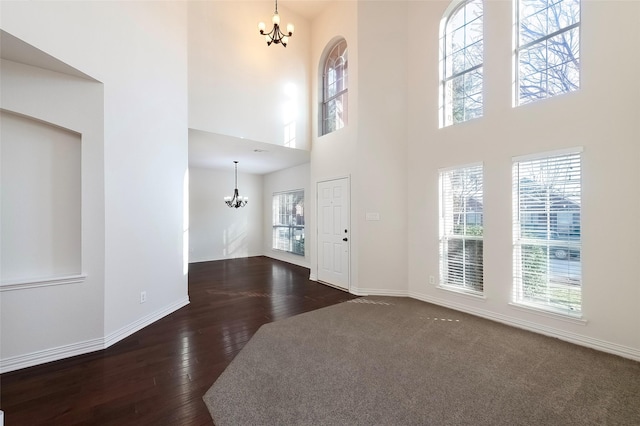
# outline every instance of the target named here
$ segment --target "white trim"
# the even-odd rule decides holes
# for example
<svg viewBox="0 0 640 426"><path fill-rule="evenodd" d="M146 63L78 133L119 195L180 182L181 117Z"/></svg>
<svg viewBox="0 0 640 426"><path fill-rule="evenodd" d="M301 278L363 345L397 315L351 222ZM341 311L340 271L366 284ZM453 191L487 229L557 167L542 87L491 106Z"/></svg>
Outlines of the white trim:
<svg viewBox="0 0 640 426"><path fill-rule="evenodd" d="M484 318L529 331L555 338L575 344L630 359L640 361L640 349L633 348L626 346L570 332L528 321L497 313L460 304L414 292L409 292L409 297L426 302L449 308L480 317Z"/></svg>
<svg viewBox="0 0 640 426"><path fill-rule="evenodd" d="M186 297L164 308L137 320L105 336L104 348L107 348L140 330L164 317L189 304L189 299Z"/></svg>
<svg viewBox="0 0 640 426"><path fill-rule="evenodd" d="M460 165L454 165L441 168L438 169L438 174L453 170L463 169L473 167L477 167L479 166L483 168L482 173L483 171L483 180L484 178L484 162L482 161L478 161L480 162L476 162Z"/></svg>
<svg viewBox="0 0 640 426"><path fill-rule="evenodd" d="M547 310L539 307L517 302L509 302L509 306L521 311L530 312L539 315L551 318L556 319L575 324L582 325L587 325L587 320L582 317L582 314L578 315L574 315L567 313L558 312L551 310Z"/></svg>
<svg viewBox="0 0 640 426"><path fill-rule="evenodd" d="M401 297L409 297L409 292L406 290L384 289L365 288L354 288L350 293L361 296L378 296Z"/></svg>
<svg viewBox="0 0 640 426"><path fill-rule="evenodd" d="M79 275L61 276L57 277L39 278L26 279L10 280L0 283L0 292L42 287L72 284L79 284L84 282L87 276L86 274L77 274Z"/></svg>
<svg viewBox="0 0 640 426"><path fill-rule="evenodd" d="M114 344L147 326L189 304L189 299L186 297L179 301L134 322L103 338L98 338L25 354L0 360L0 373L4 373L24 368L38 365L96 351L105 349Z"/></svg>
<svg viewBox="0 0 640 426"><path fill-rule="evenodd" d="M0 360L0 373L4 373L24 368L42 364L92 352L104 349L103 339L99 338L85 341L34 352L28 354L7 358Z"/></svg>
<svg viewBox="0 0 640 426"><path fill-rule="evenodd" d="M528 154L517 156L512 157L512 162L519 162L535 160L543 159L547 158L560 156L574 154L581 154L584 149L581 145L576 147L567 148L537 153Z"/></svg>
<svg viewBox="0 0 640 426"><path fill-rule="evenodd" d="M293 192L303 192L303 197L304 195L304 188L297 188L295 189L285 190L274 192L272 193L272 197L278 195L285 194Z"/></svg>
<svg viewBox="0 0 640 426"><path fill-rule="evenodd" d="M311 281L318 281L317 276L317 274L310 272L309 279Z"/></svg>
<svg viewBox="0 0 640 426"><path fill-rule="evenodd" d="M472 299L486 301L486 297L484 294L476 293L469 291L467 291L462 288L457 288L453 285L440 284L436 286L437 289L456 294L464 296L471 297Z"/></svg>

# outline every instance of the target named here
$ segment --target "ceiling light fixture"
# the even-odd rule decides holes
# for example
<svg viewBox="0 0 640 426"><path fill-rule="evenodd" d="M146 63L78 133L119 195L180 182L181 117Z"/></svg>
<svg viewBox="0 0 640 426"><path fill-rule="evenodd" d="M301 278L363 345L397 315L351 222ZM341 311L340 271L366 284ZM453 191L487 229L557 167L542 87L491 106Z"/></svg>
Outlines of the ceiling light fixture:
<svg viewBox="0 0 640 426"><path fill-rule="evenodd" d="M274 14L272 18L273 28L269 33L265 33L266 27L265 23L261 21L258 25L258 28L261 35L264 35L268 46L272 44L282 44L285 48L288 42L288 38L292 36L294 31L294 24L288 23L286 29L287 33L283 33L280 28L280 18L278 12L277 4L277 0L275 2L275 10Z"/></svg>
<svg viewBox="0 0 640 426"><path fill-rule="evenodd" d="M233 197L224 197L224 200L228 207L232 208L236 208L243 207L248 203L248 197L243 197L239 196L239 193L237 187L237 167L238 161L234 161L235 165L235 186L234 193Z"/></svg>

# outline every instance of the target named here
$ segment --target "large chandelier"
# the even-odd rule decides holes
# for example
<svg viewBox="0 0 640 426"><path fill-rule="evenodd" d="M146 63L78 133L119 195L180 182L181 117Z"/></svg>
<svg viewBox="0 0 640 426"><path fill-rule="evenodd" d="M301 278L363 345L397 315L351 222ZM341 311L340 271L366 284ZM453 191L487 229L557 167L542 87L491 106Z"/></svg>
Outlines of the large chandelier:
<svg viewBox="0 0 640 426"><path fill-rule="evenodd" d="M239 196L239 193L237 187L237 165L238 161L234 161L235 165L235 187L233 197L229 197L227 196L223 198L228 207L232 208L236 208L243 207L248 203L248 197L243 197Z"/></svg>
<svg viewBox="0 0 640 426"><path fill-rule="evenodd" d="M266 27L265 23L261 21L258 25L258 28L261 35L264 35L268 46L272 44L282 44L285 48L288 42L288 38L292 36L294 31L294 24L288 23L286 29L286 33L283 33L280 28L280 18L278 13L277 4L277 0L275 2L275 10L274 14L272 18L273 28L269 33L265 33Z"/></svg>

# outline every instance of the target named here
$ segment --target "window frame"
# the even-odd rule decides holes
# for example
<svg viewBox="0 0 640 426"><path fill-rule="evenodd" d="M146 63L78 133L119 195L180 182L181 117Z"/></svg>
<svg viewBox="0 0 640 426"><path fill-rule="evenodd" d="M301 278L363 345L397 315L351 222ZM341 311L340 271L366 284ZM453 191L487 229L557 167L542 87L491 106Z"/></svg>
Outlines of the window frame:
<svg viewBox="0 0 640 426"><path fill-rule="evenodd" d="M332 44L323 62L321 73L322 75L321 99L322 97L320 124L321 132L320 136L323 136L345 127L348 123L348 44L344 38L341 38ZM338 90L332 95L328 94L329 90L328 87L331 83L328 81L329 69L332 60L336 51L335 60L344 56L344 63L342 68L342 74L336 78L336 82L341 80L342 84L342 89ZM329 108L330 103L340 101L342 105L342 120L338 120L338 113L330 117ZM329 123L333 121L335 124L335 128L330 128Z"/></svg>
<svg viewBox="0 0 640 426"><path fill-rule="evenodd" d="M582 254L581 220L582 210L582 177L583 151L581 147L570 149L512 158L513 224L513 286L512 303L518 306L573 318L582 318L582 286L583 280L581 262L576 266L569 257L565 266L559 260L552 257L553 247L564 247L575 252L581 260ZM560 169L560 173L565 173L565 180L553 179L551 185L528 180L523 186L522 166L531 167L538 162L541 176L549 169L543 169L542 162L550 163L556 167L564 162L567 168ZM575 215L577 210L577 227L572 236L559 237L557 231L557 215L564 211L572 213L572 228L576 222ZM562 199L565 207L571 202L572 208L565 210L554 210L554 206ZM544 207L532 201L533 195L543 194ZM532 284L527 289L524 281L527 274ZM565 188L565 192L551 189L556 186ZM566 183L577 176L577 188L574 182ZM524 187L529 193L522 193ZM522 202L526 196L529 201ZM578 170L572 170L577 164ZM522 212L528 209L534 212ZM571 178L566 178L571 172ZM554 214L556 217L554 229ZM544 287L543 291L537 286Z"/></svg>
<svg viewBox="0 0 640 426"><path fill-rule="evenodd" d="M484 214L484 166L482 162L448 168L439 170L439 288L483 297L484 293L484 232L483 228ZM449 192L447 182L454 173L463 173L466 177L472 173L480 176L479 188L464 196L464 210L455 211L454 194ZM475 219L481 217L480 234L468 233L470 224L467 220L470 214ZM456 258L452 254L450 249L452 241L459 241L454 245L462 245L462 255L452 263L450 258ZM455 232L455 215L463 215L462 234ZM474 249L466 250L469 243L475 247L475 257L480 248L480 262L468 261L468 253L470 260L474 255ZM462 281L450 279L452 267L455 273L462 272ZM466 209L471 204L466 201L473 198L476 205L480 204L480 209ZM461 266L456 268L455 263Z"/></svg>
<svg viewBox="0 0 640 426"><path fill-rule="evenodd" d="M304 205L304 189L297 189L272 193L272 249L301 256L305 256L305 228ZM281 197L284 197L292 197L284 202L288 204L286 204L284 213L277 213L276 208L282 207ZM280 230L286 230L288 234L287 239L278 236ZM296 206L301 206L302 214L296 214L295 211ZM296 233L300 234L301 230L301 241L295 242ZM301 196L294 206L288 203L294 203L297 196ZM277 244L288 241L286 249L282 244ZM286 223L281 220L283 216L287 216ZM296 223L299 221L297 217L301 218L302 224Z"/></svg>
<svg viewBox="0 0 640 426"><path fill-rule="evenodd" d="M439 120L440 128L446 127L482 117L484 112L484 0L459 0L451 3L445 12L440 24L440 80L439 97L440 109ZM478 18L482 20L482 33L480 38L469 44L465 42L464 46L457 52L464 51L478 42L482 44L481 51L482 60L477 64L457 72L453 72L453 65L451 65L451 73L448 73L449 62L455 52L449 52L448 47L450 36L449 25L453 18L459 13L465 13L464 10L469 4L475 2L479 3L483 14L469 21L465 17L464 24L461 28L466 27ZM456 122L453 110L454 98L451 87L453 81L461 77L463 78L479 71L480 81L480 91L473 94L467 94L465 88L462 98L464 99L474 95L480 94L481 103L480 108L480 114L474 117L464 118Z"/></svg>
<svg viewBox="0 0 640 426"><path fill-rule="evenodd" d="M521 15L522 3L529 0L514 0L514 59L513 72L514 76L513 105L515 107L532 103L564 94L571 93L580 89L582 76L580 56L581 44L582 0L576 0L578 3L578 20L574 23L558 29L554 31L548 32L534 40L529 41L521 45L521 40L522 36L521 25L522 19ZM572 89L553 94L549 94L548 77L548 73L545 81L547 86L544 92L544 97L533 98L526 100L521 95L521 56L523 52L531 50L532 47L546 43L555 37L568 33L577 28L577 59L577 82L575 83L576 87ZM552 68L549 63L549 59L547 56L545 64L545 72ZM537 11L529 16L532 16L541 11ZM539 10L549 9L548 4L547 7ZM565 0L561 0L555 3L558 3Z"/></svg>

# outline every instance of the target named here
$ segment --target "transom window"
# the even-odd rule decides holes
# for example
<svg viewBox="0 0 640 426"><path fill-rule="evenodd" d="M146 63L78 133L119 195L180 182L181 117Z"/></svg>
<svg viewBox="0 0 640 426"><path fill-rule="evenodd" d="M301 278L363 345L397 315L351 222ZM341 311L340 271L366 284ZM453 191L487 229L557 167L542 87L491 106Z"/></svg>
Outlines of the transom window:
<svg viewBox="0 0 640 426"><path fill-rule="evenodd" d="M479 294L483 294L483 165L473 165L465 167L440 171L439 175L440 191L440 283L441 287Z"/></svg>
<svg viewBox="0 0 640 426"><path fill-rule="evenodd" d="M580 0L517 0L517 42L516 53L517 85L516 106L577 90L580 85Z"/></svg>
<svg viewBox="0 0 640 426"><path fill-rule="evenodd" d="M470 0L461 3L443 18L444 25L441 34L441 105L440 128L479 117L483 115L483 0Z"/></svg>
<svg viewBox="0 0 640 426"><path fill-rule="evenodd" d="M325 61L323 71L323 90L322 113L322 136L342 128L347 124L348 106L348 98L347 94L348 86L348 53L346 40L342 39L332 48Z"/></svg>
<svg viewBox="0 0 640 426"><path fill-rule="evenodd" d="M304 246L305 242L305 236L304 231L305 227L304 214L304 190L291 191L273 194L273 229L272 248L304 256L305 252Z"/></svg>
<svg viewBox="0 0 640 426"><path fill-rule="evenodd" d="M514 203L513 220L514 248L514 302L554 312L575 316L580 316L581 309L581 151L576 152L515 160L513 166L513 197Z"/></svg>

